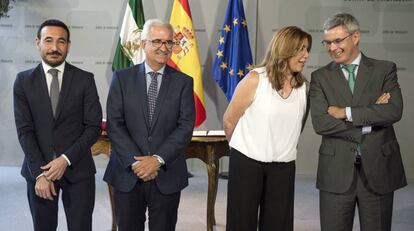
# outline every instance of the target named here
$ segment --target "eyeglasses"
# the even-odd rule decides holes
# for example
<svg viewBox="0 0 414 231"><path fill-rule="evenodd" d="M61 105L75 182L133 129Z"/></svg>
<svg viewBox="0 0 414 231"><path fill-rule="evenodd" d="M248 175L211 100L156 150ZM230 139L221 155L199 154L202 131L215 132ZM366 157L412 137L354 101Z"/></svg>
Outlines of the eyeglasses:
<svg viewBox="0 0 414 231"><path fill-rule="evenodd" d="M163 41L160 39L156 39L152 40L145 40L151 43L154 48L159 48L163 46L161 45L166 45L164 46L168 49L171 49L175 44L176 46L176 42L172 41L174 40L169 40Z"/></svg>
<svg viewBox="0 0 414 231"><path fill-rule="evenodd" d="M353 35L354 34L349 34L349 35L343 38L339 38L332 41L329 41L325 40L321 41L322 45L326 47L327 48L328 48L333 44L335 44L337 46L342 42L349 37Z"/></svg>

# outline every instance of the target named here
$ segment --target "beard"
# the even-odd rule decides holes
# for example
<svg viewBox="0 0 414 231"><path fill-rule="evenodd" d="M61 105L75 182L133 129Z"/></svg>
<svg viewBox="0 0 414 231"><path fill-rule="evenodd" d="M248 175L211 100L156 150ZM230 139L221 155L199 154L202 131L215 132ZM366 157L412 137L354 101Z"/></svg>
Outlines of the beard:
<svg viewBox="0 0 414 231"><path fill-rule="evenodd" d="M42 56L42 60L47 64L52 67L56 67L60 65L65 61L66 55L64 55L61 53L57 51L53 51L55 52L50 52L48 53L44 56ZM57 59L48 57L52 55L54 56L58 56L61 58Z"/></svg>

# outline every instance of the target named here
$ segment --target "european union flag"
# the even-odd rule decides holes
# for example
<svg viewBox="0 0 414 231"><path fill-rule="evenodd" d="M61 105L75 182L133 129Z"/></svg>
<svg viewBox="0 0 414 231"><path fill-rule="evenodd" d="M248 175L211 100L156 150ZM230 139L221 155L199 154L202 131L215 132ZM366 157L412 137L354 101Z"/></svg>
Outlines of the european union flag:
<svg viewBox="0 0 414 231"><path fill-rule="evenodd" d="M247 22L245 18L242 0L229 0L227 5L226 16L223 25L222 31L219 39L217 52L215 61L213 65L213 77L225 93L228 100L230 101L238 82L253 68L252 57L249 41L247 26Z"/></svg>

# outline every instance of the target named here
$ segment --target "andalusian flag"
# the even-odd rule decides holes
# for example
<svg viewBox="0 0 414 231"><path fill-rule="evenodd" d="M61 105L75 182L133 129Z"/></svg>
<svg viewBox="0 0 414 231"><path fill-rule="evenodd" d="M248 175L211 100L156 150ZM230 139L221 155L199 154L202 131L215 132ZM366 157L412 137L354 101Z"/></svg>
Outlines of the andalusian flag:
<svg viewBox="0 0 414 231"><path fill-rule="evenodd" d="M142 2L141 0L129 0L126 8L120 33L120 37L117 46L112 66L113 71L132 66L139 63L143 62L145 58L145 55L141 46L141 32L145 21L144 16Z"/></svg>
<svg viewBox="0 0 414 231"><path fill-rule="evenodd" d="M172 56L168 63L169 65L182 72L192 77L194 81L194 95L196 110L196 116L195 127L197 127L203 123L206 117L202 81L200 61L199 60L198 48L195 36L190 9L188 2L188 0L174 0L170 21L175 30L174 39L180 44L174 47Z"/></svg>

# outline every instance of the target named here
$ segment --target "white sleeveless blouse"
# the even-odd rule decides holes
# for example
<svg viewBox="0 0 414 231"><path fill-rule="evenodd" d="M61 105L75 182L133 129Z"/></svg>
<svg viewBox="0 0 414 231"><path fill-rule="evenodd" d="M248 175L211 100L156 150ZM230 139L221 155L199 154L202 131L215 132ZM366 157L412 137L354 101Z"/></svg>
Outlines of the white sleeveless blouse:
<svg viewBox="0 0 414 231"><path fill-rule="evenodd" d="M272 87L266 75L265 67L253 69L259 73L259 81L254 98L250 106L246 110L239 120L232 135L229 145L250 158L262 162L288 162L296 159L298 141L301 130L303 118L305 114L307 100L306 83L298 88L294 88L288 98L284 99Z"/></svg>

